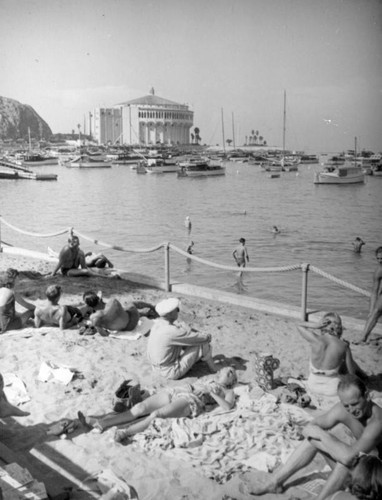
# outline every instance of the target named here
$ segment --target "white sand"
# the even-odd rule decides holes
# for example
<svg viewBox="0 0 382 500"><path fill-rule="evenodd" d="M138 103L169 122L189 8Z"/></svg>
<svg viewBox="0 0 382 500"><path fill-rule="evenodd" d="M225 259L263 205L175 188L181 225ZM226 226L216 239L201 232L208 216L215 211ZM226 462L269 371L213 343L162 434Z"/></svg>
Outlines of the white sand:
<svg viewBox="0 0 382 500"><path fill-rule="evenodd" d="M36 329L31 328L0 336L1 373L11 372L17 375L25 382L30 400L19 407L29 412L30 416L0 420L1 441L13 450L45 449L46 455L56 460L79 481L105 468L110 468L137 489L140 499L222 499L226 488L203 476L198 469L185 462L180 462L164 456L159 459L113 442L113 429L101 434L87 433L81 428L64 440L47 436L46 431L49 425L65 417L74 418L79 408L86 414L100 414L111 411L114 393L122 381L133 377L137 378L143 388L152 389L167 384L164 380L154 377L146 358L146 337L133 341L96 336L82 337L75 328L60 332L58 328L46 328ZM293 320L252 311L235 306L180 296L182 305L181 318L198 329L212 334L212 347L215 355L225 355L225 363L236 365L240 381L252 383L254 379L253 352L269 352L282 361L275 377L308 375L308 344L300 338ZM155 303L172 294L132 284L127 281L98 278L69 278L31 279L21 275L16 289L28 300L37 303L43 300L46 287L55 281L64 288L61 303L80 304L83 291L91 289L102 290L106 300L112 296L124 303L132 299ZM75 368L79 375L67 385L51 382L39 382L37 378L40 367L44 360ZM369 373L377 373L381 352L381 346L352 346L355 360ZM0 254L0 270L11 267L45 273L52 269L52 264L33 262ZM292 488L282 495L268 495L261 498L290 498L293 492L298 498L314 498L300 488ZM189 381L207 373L205 365L200 362L185 380ZM348 328L344 334L349 341L359 337L359 333ZM239 475L230 481L237 493L241 479ZM86 494L76 489L72 498L87 498ZM238 493L231 498L247 498ZM252 475L263 476L255 471Z"/></svg>

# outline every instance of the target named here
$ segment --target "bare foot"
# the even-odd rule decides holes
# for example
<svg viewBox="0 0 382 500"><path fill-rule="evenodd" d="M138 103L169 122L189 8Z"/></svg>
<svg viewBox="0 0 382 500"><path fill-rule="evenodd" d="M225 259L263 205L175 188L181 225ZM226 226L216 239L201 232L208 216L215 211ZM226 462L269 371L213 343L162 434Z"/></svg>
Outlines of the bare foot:
<svg viewBox="0 0 382 500"><path fill-rule="evenodd" d="M80 423L85 427L96 430L100 433L101 433L105 430L99 420L93 417L87 417L80 411L77 412L77 413Z"/></svg>
<svg viewBox="0 0 382 500"><path fill-rule="evenodd" d="M260 485L262 484L252 486L252 485L247 484L247 488L251 495L259 495L257 496L263 495L269 493L282 493L283 489L281 486L277 485L277 483L273 481L268 481L267 483Z"/></svg>
<svg viewBox="0 0 382 500"><path fill-rule="evenodd" d="M9 403L4 395L0 395L0 418L4 418L12 416L17 416L19 417L26 416L30 415L30 413L24 411Z"/></svg>

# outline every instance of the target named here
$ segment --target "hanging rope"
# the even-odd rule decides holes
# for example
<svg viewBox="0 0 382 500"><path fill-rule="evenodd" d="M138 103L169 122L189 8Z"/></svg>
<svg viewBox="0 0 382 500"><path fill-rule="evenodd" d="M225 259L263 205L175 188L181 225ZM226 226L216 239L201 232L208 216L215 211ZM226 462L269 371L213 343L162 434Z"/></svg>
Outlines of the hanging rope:
<svg viewBox="0 0 382 500"><path fill-rule="evenodd" d="M0 220L6 225L17 232L27 235L32 236L46 238L57 236L70 232L70 228L64 229L60 231L53 233L48 234L34 233L27 231L21 229L14 226L8 222L1 216L0 215Z"/></svg>
<svg viewBox="0 0 382 500"><path fill-rule="evenodd" d="M168 243L162 243L154 247L146 249L139 248L135 249L130 248L126 248L116 245L112 245L99 240L93 239L77 231L74 232L83 239L84 239L95 244L108 248L116 250L125 252L138 253L149 253L154 252L164 247Z"/></svg>
<svg viewBox="0 0 382 500"><path fill-rule="evenodd" d="M371 293L365 290L358 287L333 276L326 272L321 270L318 268L314 266L310 266L310 268L309 269L318 274L344 287L352 290L363 295L370 297Z"/></svg>
<svg viewBox="0 0 382 500"><path fill-rule="evenodd" d="M197 257L182 250L169 242L169 247L181 255L206 265L220 269L232 271L255 272L280 272L291 271L301 269L301 264L297 264L288 266L280 267L253 268L246 268L234 266L228 266L219 264Z"/></svg>

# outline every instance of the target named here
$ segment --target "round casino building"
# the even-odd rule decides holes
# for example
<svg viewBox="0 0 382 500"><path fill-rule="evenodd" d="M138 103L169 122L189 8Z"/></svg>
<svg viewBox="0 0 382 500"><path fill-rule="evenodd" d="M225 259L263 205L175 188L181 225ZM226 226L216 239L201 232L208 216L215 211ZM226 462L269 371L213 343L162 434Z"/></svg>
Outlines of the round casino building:
<svg viewBox="0 0 382 500"><path fill-rule="evenodd" d="M190 130L193 125L193 113L186 104L180 104L155 95L153 87L148 95L119 104L109 108L96 108L89 115L89 128L92 136L99 144L142 145L146 146L163 145L185 145L190 143Z"/></svg>

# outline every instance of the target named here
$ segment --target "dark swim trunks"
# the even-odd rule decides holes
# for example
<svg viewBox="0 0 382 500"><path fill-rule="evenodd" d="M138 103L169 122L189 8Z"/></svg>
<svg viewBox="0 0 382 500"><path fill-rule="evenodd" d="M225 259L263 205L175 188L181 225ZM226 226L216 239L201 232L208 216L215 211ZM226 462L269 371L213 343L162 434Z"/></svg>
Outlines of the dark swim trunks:
<svg viewBox="0 0 382 500"><path fill-rule="evenodd" d="M83 317L82 312L77 308L73 306L67 305L66 308L70 315L70 320L72 320L75 316L79 322L80 321L84 318Z"/></svg>
<svg viewBox="0 0 382 500"><path fill-rule="evenodd" d="M140 317L139 312L137 308L134 304L130 304L125 310L129 315L129 320L125 328L126 331L132 331L137 325Z"/></svg>

